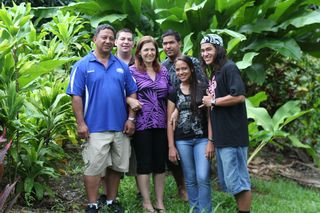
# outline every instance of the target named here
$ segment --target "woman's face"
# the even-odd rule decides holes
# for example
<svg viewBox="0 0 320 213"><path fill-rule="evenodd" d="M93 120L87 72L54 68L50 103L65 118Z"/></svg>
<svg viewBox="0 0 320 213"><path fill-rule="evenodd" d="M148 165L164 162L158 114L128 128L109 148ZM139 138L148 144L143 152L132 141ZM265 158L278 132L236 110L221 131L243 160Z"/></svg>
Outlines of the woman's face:
<svg viewBox="0 0 320 213"><path fill-rule="evenodd" d="M187 63L181 60L177 60L175 64L175 68L177 77L179 78L181 82L185 82L189 81L189 80L191 76L191 71Z"/></svg>
<svg viewBox="0 0 320 213"><path fill-rule="evenodd" d="M213 64L216 58L216 49L212 44L208 43L203 43L205 44L201 44L201 56L205 62L207 64L205 65L209 65Z"/></svg>
<svg viewBox="0 0 320 213"><path fill-rule="evenodd" d="M155 45L151 42L147 43L145 43L142 47L140 51L140 54L144 63L153 63L154 59L155 61L156 53L156 49Z"/></svg>

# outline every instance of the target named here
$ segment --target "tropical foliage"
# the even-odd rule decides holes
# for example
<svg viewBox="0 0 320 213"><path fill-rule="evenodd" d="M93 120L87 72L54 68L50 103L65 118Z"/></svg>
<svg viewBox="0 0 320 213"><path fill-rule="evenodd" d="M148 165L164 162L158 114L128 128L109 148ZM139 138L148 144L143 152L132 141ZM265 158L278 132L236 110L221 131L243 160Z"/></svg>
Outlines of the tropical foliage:
<svg viewBox="0 0 320 213"><path fill-rule="evenodd" d="M253 152L252 158L269 142L279 147L284 145L304 148L316 161L319 154L319 121L320 116L319 105L319 65L313 57L320 57L320 13L318 0L297 1L293 0L188 0L184 1L166 0L119 0L115 1L95 0L78 0L73 2L65 0L49 1L34 0L29 3L17 4L24 1L3 1L0 11L0 124L7 129L7 135L13 142L6 162L9 168L6 176L11 183L18 178L17 190L23 193L25 202L31 205L37 199L41 199L46 195L55 195L45 181L59 176L59 162L68 157L62 148L66 141L76 142L74 123L69 98L64 94L70 69L73 63L92 49L91 34L96 26L102 23L110 23L117 29L126 27L137 33L137 38L147 34L152 35L159 40L163 32L171 28L181 33L184 45L183 53L195 56L199 55L199 42L204 33L218 33L223 37L229 56L236 61L248 85L248 95L253 97L248 99L248 116L251 120L250 128L251 146L257 150ZM294 130L299 134L293 135Z"/></svg>

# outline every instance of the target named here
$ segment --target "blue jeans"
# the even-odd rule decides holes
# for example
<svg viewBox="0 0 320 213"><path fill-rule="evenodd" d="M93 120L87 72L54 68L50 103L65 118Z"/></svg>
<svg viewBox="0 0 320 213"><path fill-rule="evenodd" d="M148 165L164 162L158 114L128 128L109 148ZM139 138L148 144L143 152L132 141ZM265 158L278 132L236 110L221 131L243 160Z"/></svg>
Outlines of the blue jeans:
<svg viewBox="0 0 320 213"><path fill-rule="evenodd" d="M251 187L250 178L247 165L247 155L248 147L225 147L221 148L215 148L216 157L219 183L220 187L223 191L231 193L233 196L243 191L250 191Z"/></svg>
<svg viewBox="0 0 320 213"><path fill-rule="evenodd" d="M210 167L211 161L205 157L205 151L208 140L207 138L196 138L188 140L176 140L176 146L179 154L185 180L188 196L190 206L193 208L195 213L202 212L211 212L212 208L211 201Z"/></svg>

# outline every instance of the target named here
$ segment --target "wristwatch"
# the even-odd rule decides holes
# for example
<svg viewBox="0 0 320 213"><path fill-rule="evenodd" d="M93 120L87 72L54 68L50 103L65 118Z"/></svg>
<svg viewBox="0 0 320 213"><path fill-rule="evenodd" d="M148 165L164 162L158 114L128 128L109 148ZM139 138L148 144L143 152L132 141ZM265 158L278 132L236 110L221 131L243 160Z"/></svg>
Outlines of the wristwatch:
<svg viewBox="0 0 320 213"><path fill-rule="evenodd" d="M128 120L134 122L135 124L136 119L133 117L128 117Z"/></svg>
<svg viewBox="0 0 320 213"><path fill-rule="evenodd" d="M212 98L211 102L211 106L216 106L216 99L214 98Z"/></svg>

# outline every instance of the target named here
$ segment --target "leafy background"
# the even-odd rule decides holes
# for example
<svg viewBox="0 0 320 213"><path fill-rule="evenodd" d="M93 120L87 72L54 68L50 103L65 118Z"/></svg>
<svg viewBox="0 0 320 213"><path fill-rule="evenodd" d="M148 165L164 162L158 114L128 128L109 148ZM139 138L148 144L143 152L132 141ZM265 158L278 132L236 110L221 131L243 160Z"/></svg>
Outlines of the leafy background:
<svg viewBox="0 0 320 213"><path fill-rule="evenodd" d="M143 35L153 35L161 45L161 34L171 27L182 34L183 41L183 53L199 57L199 41L205 33L219 33L223 38L230 58L237 62L247 86L247 107L249 120L251 160L265 147L271 147L279 152L290 149L319 166L320 140L319 128L320 112L319 108L320 100L320 62L320 13L318 0L297 1L293 0L207 0L203 1L197 0L176 1L172 0L120 0L114 1L94 0L72 1L63 0L53 1L11 1L3 0L0 12L0 114L1 133L6 131L7 141L13 141L6 160L6 182L11 183L17 180L17 192L21 193L25 204L30 205L48 195L54 196L54 193L46 183L48 179L56 178L65 173L64 162L68 161L69 154L63 148L69 143L79 145L75 132L75 124L70 105L70 101L65 92L71 65L94 47L91 41L92 33L97 25L104 23L112 24L117 30L126 27L135 32L136 40ZM161 51L161 58L165 59L165 54Z"/></svg>

